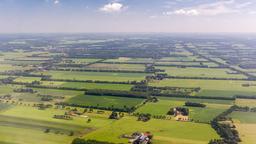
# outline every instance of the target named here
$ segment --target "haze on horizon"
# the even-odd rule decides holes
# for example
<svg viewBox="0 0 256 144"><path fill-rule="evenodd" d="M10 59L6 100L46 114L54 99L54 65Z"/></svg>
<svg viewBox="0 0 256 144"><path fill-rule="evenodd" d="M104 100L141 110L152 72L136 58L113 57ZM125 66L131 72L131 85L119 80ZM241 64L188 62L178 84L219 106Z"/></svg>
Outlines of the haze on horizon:
<svg viewBox="0 0 256 144"><path fill-rule="evenodd" d="M234 32L251 33L256 32L256 1L252 0L168 0L0 0L0 33L40 33L81 32L79 33L88 32L183 32Z"/></svg>

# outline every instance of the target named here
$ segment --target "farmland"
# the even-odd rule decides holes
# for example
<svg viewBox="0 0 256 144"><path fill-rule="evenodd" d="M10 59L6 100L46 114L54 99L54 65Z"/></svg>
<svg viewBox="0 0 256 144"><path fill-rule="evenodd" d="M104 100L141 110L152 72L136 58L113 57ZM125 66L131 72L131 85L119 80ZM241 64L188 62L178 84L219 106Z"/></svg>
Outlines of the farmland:
<svg viewBox="0 0 256 144"><path fill-rule="evenodd" d="M243 84L255 84L255 82L253 81L241 81L221 80L208 80L184 79L164 79L166 80L158 81L154 81L149 85L156 86L167 86L180 87L178 86L187 87L199 87L201 88L201 92L197 94L203 96L226 96L228 97L236 95L252 95L256 94L256 90L254 86L244 87Z"/></svg>
<svg viewBox="0 0 256 144"><path fill-rule="evenodd" d="M213 144L211 140L230 141L230 138L221 133L233 134L230 130L238 132L243 144L252 144L254 140L255 117L256 97L256 80L254 64L256 60L254 56L247 56L241 46L247 44L250 52L255 53L252 44L246 40L242 41L231 39L227 42L222 37L212 40L209 36L202 39L196 37L190 38L176 38L166 35L125 35L121 36L113 35L64 35L52 36L46 36L27 35L30 39L23 39L18 36L9 37L5 39L0 39L0 143L7 144L71 144L77 137L81 140L97 140L95 141L127 144L134 133L153 133L152 143L157 144L204 144L208 143ZM222 123L230 123L223 127ZM236 129L231 125L236 124ZM234 57L227 54L231 53Z"/></svg>
<svg viewBox="0 0 256 144"><path fill-rule="evenodd" d="M59 79L78 80L84 80L103 81L115 81L119 82L126 81L140 81L145 79L146 74L136 73L120 73L102 72L78 72L60 71L46 71L48 72L36 73L37 74L49 75L54 79Z"/></svg>

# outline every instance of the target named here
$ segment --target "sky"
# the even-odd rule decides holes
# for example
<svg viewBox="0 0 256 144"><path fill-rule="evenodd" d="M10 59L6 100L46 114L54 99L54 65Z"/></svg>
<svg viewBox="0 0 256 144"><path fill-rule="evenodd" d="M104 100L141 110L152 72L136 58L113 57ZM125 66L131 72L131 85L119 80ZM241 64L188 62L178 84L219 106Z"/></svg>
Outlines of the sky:
<svg viewBox="0 0 256 144"><path fill-rule="evenodd" d="M186 33L211 33L226 32L230 33L234 32L245 33L252 33L256 32L256 0L0 0L0 33L90 33L95 32L99 33L108 32L133 32L137 33L144 32Z"/></svg>

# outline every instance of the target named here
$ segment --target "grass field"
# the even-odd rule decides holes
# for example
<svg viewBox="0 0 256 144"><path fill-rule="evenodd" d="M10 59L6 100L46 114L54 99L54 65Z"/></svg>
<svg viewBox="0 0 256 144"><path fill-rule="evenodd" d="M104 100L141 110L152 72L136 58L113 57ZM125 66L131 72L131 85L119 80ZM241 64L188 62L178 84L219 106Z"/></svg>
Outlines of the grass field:
<svg viewBox="0 0 256 144"><path fill-rule="evenodd" d="M50 75L55 79L59 79L84 80L90 80L107 81L119 81L117 82L124 81L140 81L145 79L145 76L148 74L140 73L126 73L102 72L79 72L61 71L48 71L41 73L45 75Z"/></svg>
<svg viewBox="0 0 256 144"><path fill-rule="evenodd" d="M255 144L256 139L255 134L256 136L256 130L255 132L256 126L256 113L248 112L234 112L229 116L231 116L235 123L237 129L239 133L239 135L242 141L241 144Z"/></svg>
<svg viewBox="0 0 256 144"><path fill-rule="evenodd" d="M207 105L207 107L206 108L188 107L190 111L189 118L192 119L197 122L209 122L215 117L219 114L224 111L230 107L231 106L227 103L231 102L229 100L226 104L222 103L223 104L212 103L216 100L203 100L197 99L199 100L193 99L180 99L176 98L176 99L171 98L167 98L161 97L163 98L159 98L159 102L155 103L148 103L145 105L139 108L136 112L143 113L149 113L153 115L166 115L169 109L175 107L183 107L186 101L197 102L203 103Z"/></svg>
<svg viewBox="0 0 256 144"><path fill-rule="evenodd" d="M88 115L92 120L90 124L86 122L88 118L76 117L72 120L64 120L51 118L56 114L64 114L65 110L54 109L40 110L35 109L37 108L21 106L17 106L6 111L0 113L1 120L0 122L1 126L0 133L0 143L6 143L25 144L29 143L56 144L62 143L65 144L69 144L73 139L79 135L83 135L91 131L96 129L107 125L113 121L107 119L107 118ZM73 131L75 135L73 136L69 136L70 131ZM44 133L45 129L50 129L50 133ZM15 135L15 137L12 136Z"/></svg>
<svg viewBox="0 0 256 144"><path fill-rule="evenodd" d="M15 66L8 64L0 64L0 72L3 72L17 70L23 70L24 68L20 66Z"/></svg>
<svg viewBox="0 0 256 144"><path fill-rule="evenodd" d="M81 91L78 91L66 90L50 89L36 88L32 88L37 91L37 93L44 95L60 96L65 96L63 97L69 98L73 97L77 95L83 94L85 92Z"/></svg>
<svg viewBox="0 0 256 144"><path fill-rule="evenodd" d="M68 100L67 102L71 104L77 104L85 106L93 106L104 107L109 108L107 107L120 108L124 108L124 106L129 107L129 108L135 106L139 104L143 101L143 99L133 98L118 97L108 96L101 96L83 95L78 95Z"/></svg>
<svg viewBox="0 0 256 144"><path fill-rule="evenodd" d="M17 82L30 83L34 81L39 81L42 79L39 77L19 77L17 78L13 81Z"/></svg>
<svg viewBox="0 0 256 144"><path fill-rule="evenodd" d="M95 63L97 64L93 64L86 67L86 69L99 70L118 70L133 71L144 71L145 69L145 65L139 64L116 64L100 63Z"/></svg>
<svg viewBox="0 0 256 144"><path fill-rule="evenodd" d="M81 64L86 64L94 62L101 60L102 59L94 59L80 58L74 59L76 58L71 59L73 58L66 59L68 58L64 59L64 61L71 61L72 63Z"/></svg>
<svg viewBox="0 0 256 144"><path fill-rule="evenodd" d="M122 90L126 91L125 90L129 91L132 87L134 85L124 84L112 84L96 83L89 83L73 82L64 82L48 81L42 81L42 85L49 86L55 86L71 88L76 88L93 89L100 89L117 90Z"/></svg>
<svg viewBox="0 0 256 144"><path fill-rule="evenodd" d="M208 60L195 56L184 56L186 57L182 56L184 57L165 57L157 61L182 61L180 62L184 61L182 62L191 61L206 61Z"/></svg>
<svg viewBox="0 0 256 144"><path fill-rule="evenodd" d="M175 62L165 61L159 61L155 63L158 65L166 65L166 66L170 65L174 65L187 66L202 66L200 65L204 66L213 67L217 67L218 65L214 63L210 62L201 62L203 63L199 62L195 62L197 61L193 62L179 61Z"/></svg>
<svg viewBox="0 0 256 144"><path fill-rule="evenodd" d="M221 80L203 80L183 79L164 79L166 80L159 81L155 81L150 83L151 86L156 86L161 87L165 86L176 87L199 87L201 88L201 92L198 94L196 95L203 96L214 96L219 97L217 96L224 97L231 97L235 95L255 95L256 93L256 88L255 86L245 87L241 85L246 84L256 84L256 82L248 81L241 81Z"/></svg>
<svg viewBox="0 0 256 144"><path fill-rule="evenodd" d="M256 107L256 100L254 99L236 99L235 104L239 106L245 106L252 107Z"/></svg>
<svg viewBox="0 0 256 144"><path fill-rule="evenodd" d="M239 121L241 123L252 123L256 124L256 113L254 112L238 112L234 111L236 112L232 112L230 116L231 117L235 120Z"/></svg>
<svg viewBox="0 0 256 144"><path fill-rule="evenodd" d="M84 136L87 139L94 139L103 141L107 141L117 143L128 143L128 139L118 138L123 134L131 134L138 131L142 132L149 131L154 134L154 143L161 144L203 144L207 143L211 139L217 138L219 137L213 129L209 125L205 124L201 124L186 122L187 123L178 122L170 120L159 120L153 119L147 122L141 122L137 121L135 117L125 117L120 120L116 121L110 125Z"/></svg>
<svg viewBox="0 0 256 144"><path fill-rule="evenodd" d="M217 69L211 68L192 68L188 67L186 68L170 67L158 66L155 68L165 70L165 74L166 72L169 76L173 76L190 77L202 77L219 78L246 78L246 76L239 74L230 74L230 73L234 72L228 69L223 69L215 68Z"/></svg>
<svg viewBox="0 0 256 144"><path fill-rule="evenodd" d="M117 59L108 59L103 62L114 62L112 63L118 62L133 63L152 63L153 61L153 59L149 58L133 58L121 57Z"/></svg>

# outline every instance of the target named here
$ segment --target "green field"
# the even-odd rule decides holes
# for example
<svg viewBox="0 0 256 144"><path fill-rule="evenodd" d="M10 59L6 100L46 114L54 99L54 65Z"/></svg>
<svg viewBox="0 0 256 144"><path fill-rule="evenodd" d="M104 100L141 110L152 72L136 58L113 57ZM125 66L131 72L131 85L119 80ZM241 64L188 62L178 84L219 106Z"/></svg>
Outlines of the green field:
<svg viewBox="0 0 256 144"><path fill-rule="evenodd" d="M175 87L200 87L201 89L201 91L196 95L201 96L206 96L225 97L231 97L235 95L255 95L256 93L256 88L255 86L251 86L247 87L241 86L244 84L256 84L256 82L252 81L241 81L221 80L203 80L185 79L164 79L166 80L158 81L154 81L150 83L151 86L164 87L164 86Z"/></svg>
<svg viewBox="0 0 256 144"><path fill-rule="evenodd" d="M217 138L219 137L213 129L209 125L205 124L200 124L188 122L183 123L170 120L159 120L153 119L148 122L141 122L137 121L135 117L125 117L120 120L116 121L110 125L98 130L90 133L84 137L87 139L94 139L102 141L107 141L117 143L128 143L128 139L119 138L123 134L131 134L138 131L142 132L149 131L154 134L154 143L161 144L203 144L207 143L211 139Z"/></svg>
<svg viewBox="0 0 256 144"><path fill-rule="evenodd" d="M148 103L145 105L139 108L136 112L141 113L149 113L153 115L166 115L169 109L172 108L176 107L180 107L184 106L185 102L188 101L194 102L198 102L206 104L206 108L188 107L190 111L189 118L194 121L199 122L209 122L215 117L222 112L229 108L231 106L227 103L231 103L228 100L226 104L222 103L221 105L220 103L218 104L214 103L215 100L210 100L190 99L181 99L175 98L177 99L169 98L165 98L163 97L158 99L160 100L156 103Z"/></svg>
<svg viewBox="0 0 256 144"><path fill-rule="evenodd" d="M187 56L183 57L185 56L182 56L178 57L166 57L162 58L159 60L157 61L163 61L161 62L168 61L170 62L171 61L179 61L183 62L190 61L206 61L208 60L195 56Z"/></svg>
<svg viewBox="0 0 256 144"><path fill-rule="evenodd" d="M236 112L232 112L230 116L231 117L235 120L239 121L241 123L252 123L256 124L256 113L254 112L238 112L234 111Z"/></svg>
<svg viewBox="0 0 256 144"><path fill-rule="evenodd" d="M106 96L101 96L83 95L78 95L68 100L67 102L71 104L76 104L84 106L95 106L109 108L113 107L114 108L123 108L125 107L130 108L139 104L142 103L143 99L133 98L120 97Z"/></svg>
<svg viewBox="0 0 256 144"><path fill-rule="evenodd" d="M214 63L210 62L201 62L203 63L198 62L194 61L196 62L191 62L181 61L175 62L163 61L160 61L156 62L156 65L167 65L165 66L172 65L187 66L204 66L213 67L217 67L218 65Z"/></svg>
<svg viewBox="0 0 256 144"><path fill-rule="evenodd" d="M85 80L110 81L116 81L120 82L125 81L140 81L145 79L145 76L148 74L140 73L127 73L103 72L80 72L62 71L44 71L46 72L38 73L39 74L50 75L55 79L62 79L81 80Z"/></svg>
<svg viewBox="0 0 256 144"><path fill-rule="evenodd" d="M149 58L131 58L125 57L121 57L117 59L108 59L103 62L112 62L113 63L118 62L133 63L152 63L153 61L153 59Z"/></svg>
<svg viewBox="0 0 256 144"><path fill-rule="evenodd" d="M118 70L133 71L144 71L145 69L145 65L139 64L116 64L100 63L95 63L97 64L93 64L86 67L86 69L99 70Z"/></svg>
<svg viewBox="0 0 256 144"><path fill-rule="evenodd" d="M252 107L256 107L256 99L236 99L235 104L239 106L246 107L244 106Z"/></svg>
<svg viewBox="0 0 256 144"><path fill-rule="evenodd" d="M234 72L228 69L223 69L215 68L217 69L211 68L192 68L188 67L186 68L170 67L158 66L155 68L165 70L165 74L166 73L170 76L190 77L201 77L218 78L246 78L246 76L239 74L229 74Z"/></svg>
<svg viewBox="0 0 256 144"><path fill-rule="evenodd" d="M30 83L34 81L39 81L42 79L39 77L19 77L14 80L16 82L29 83Z"/></svg>
<svg viewBox="0 0 256 144"><path fill-rule="evenodd" d="M116 90L120 90L129 91L132 87L134 85L124 84L112 84L96 83L90 83L74 82L64 82L48 81L42 81L42 84L40 85L51 86L55 86L71 88L75 88L92 89L101 89Z"/></svg>
<svg viewBox="0 0 256 144"><path fill-rule="evenodd" d="M83 94L84 93L83 91L79 91L65 90L51 89L37 88L33 88L36 92L37 90L37 93L44 95L60 96L63 96L68 98L73 97L77 95Z"/></svg>
<svg viewBox="0 0 256 144"><path fill-rule="evenodd" d="M254 144L256 140L256 136L255 138L256 133L255 128L256 130L256 113L250 112L232 112L230 115L234 121L237 129L239 133L239 135L242 141L241 144Z"/></svg>
<svg viewBox="0 0 256 144"><path fill-rule="evenodd" d="M79 58L75 59L74 57L73 59L71 58L67 59L66 57L64 60L65 61L61 63L66 63L66 61L71 61L71 63L80 64L86 64L94 62L101 60L102 59L93 59Z"/></svg>
<svg viewBox="0 0 256 144"><path fill-rule="evenodd" d="M53 109L42 110L38 110L32 107L16 106L16 107L10 109L6 111L0 113L1 120L0 122L1 126L0 133L0 143L12 143L19 144L36 143L49 144L70 143L76 136L83 135L98 128L105 126L111 123L113 121L106 119L108 118L100 116L95 116L88 114L88 115L92 120L91 124L86 122L88 118L76 117L72 120L64 120L51 118L56 114L64 114L65 110ZM50 129L50 133L44 133L45 129ZM74 136L69 136L69 134L72 130L74 132ZM15 135L15 137L12 136Z"/></svg>

